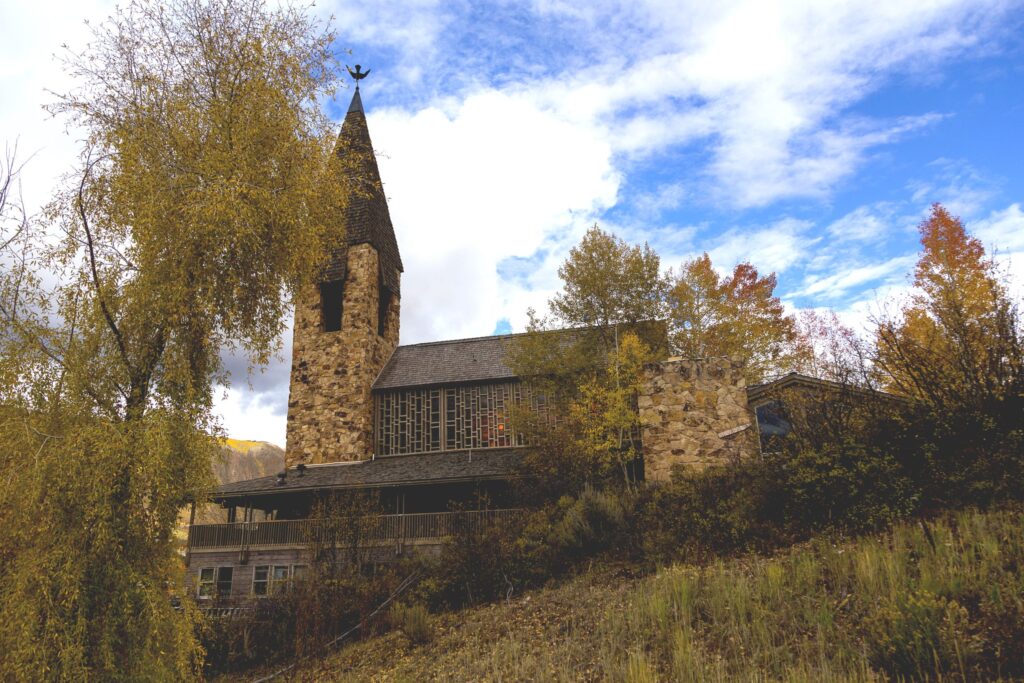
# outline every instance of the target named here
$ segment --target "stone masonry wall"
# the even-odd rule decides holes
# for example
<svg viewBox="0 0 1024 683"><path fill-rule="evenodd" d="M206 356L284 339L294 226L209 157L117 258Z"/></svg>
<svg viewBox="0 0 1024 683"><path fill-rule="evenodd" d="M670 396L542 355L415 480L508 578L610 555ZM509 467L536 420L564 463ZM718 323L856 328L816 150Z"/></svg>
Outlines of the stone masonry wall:
<svg viewBox="0 0 1024 683"><path fill-rule="evenodd" d="M643 440L645 475L646 480L668 480L674 464L702 469L710 465L732 462L757 455L756 423L748 405L741 363L727 358L687 359L675 357L662 362L648 364L645 368L645 382L638 401Z"/></svg>
<svg viewBox="0 0 1024 683"><path fill-rule="evenodd" d="M377 335L379 278L377 251L369 244L352 245L348 251L347 272L343 293L343 312L340 332L324 332L322 328L319 290L316 286L296 301L287 428L286 464L335 462L370 458L373 446L373 407L371 385L397 346L399 334L400 302L398 295L391 297L384 336Z"/></svg>

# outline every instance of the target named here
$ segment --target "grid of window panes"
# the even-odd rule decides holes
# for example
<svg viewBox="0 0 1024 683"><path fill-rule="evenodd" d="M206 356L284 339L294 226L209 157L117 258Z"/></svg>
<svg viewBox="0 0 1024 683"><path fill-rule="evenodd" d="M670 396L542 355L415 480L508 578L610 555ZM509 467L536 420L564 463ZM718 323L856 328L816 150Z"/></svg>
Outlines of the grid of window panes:
<svg viewBox="0 0 1024 683"><path fill-rule="evenodd" d="M376 423L377 455L395 455L452 450L523 446L522 436L515 434L510 421L511 406L522 403L525 395L536 411L546 412L546 402L529 396L529 392L518 382L392 391L379 394L376 403Z"/></svg>
<svg viewBox="0 0 1024 683"><path fill-rule="evenodd" d="M272 595L285 589L290 580L303 580L307 575L307 567L303 565L263 565L254 567L252 593L257 596Z"/></svg>
<svg viewBox="0 0 1024 683"><path fill-rule="evenodd" d="M225 597L230 595L232 582L233 568L229 566L225 567L212 567L202 568L199 573L199 579L197 589L197 594L200 599L208 599L218 597Z"/></svg>

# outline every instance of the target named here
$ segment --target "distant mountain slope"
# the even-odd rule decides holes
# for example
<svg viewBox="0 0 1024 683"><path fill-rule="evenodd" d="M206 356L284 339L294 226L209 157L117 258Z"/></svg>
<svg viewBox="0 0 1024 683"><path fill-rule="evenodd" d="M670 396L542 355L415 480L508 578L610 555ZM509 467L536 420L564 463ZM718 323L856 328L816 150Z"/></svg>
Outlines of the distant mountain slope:
<svg viewBox="0 0 1024 683"><path fill-rule="evenodd" d="M266 442L231 439L226 439L219 455L212 464L214 476L220 484L246 480L275 474L284 468L284 450L277 446ZM196 523L220 523L226 521L226 511L217 505L210 504L196 507Z"/></svg>
<svg viewBox="0 0 1024 683"><path fill-rule="evenodd" d="M284 468L284 451L277 446L266 442L226 439L219 459L213 463L214 474L220 484L250 479L274 474Z"/></svg>

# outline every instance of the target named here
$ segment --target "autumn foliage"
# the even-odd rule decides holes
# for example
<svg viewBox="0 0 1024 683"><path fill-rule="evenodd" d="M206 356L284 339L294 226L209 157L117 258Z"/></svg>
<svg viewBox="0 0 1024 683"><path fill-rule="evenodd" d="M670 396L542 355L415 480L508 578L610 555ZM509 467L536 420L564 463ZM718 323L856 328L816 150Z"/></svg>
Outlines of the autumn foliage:
<svg viewBox="0 0 1024 683"><path fill-rule="evenodd" d="M914 272L914 291L909 302L895 319L881 321L877 334L877 366L890 390L939 406L952 401L979 402L991 395L1003 395L1021 388L1015 384L1022 370L1015 307L1009 298L992 259L987 257L979 240L967 234L961 222L940 205L934 205L930 217L920 225L922 253Z"/></svg>
<svg viewBox="0 0 1024 683"><path fill-rule="evenodd" d="M667 303L673 349L679 355L696 358L715 356L733 357L744 361L747 380L754 383L794 367L801 352L794 318L786 314L780 300L775 294L777 281L774 273L762 276L752 264L745 262L737 264L730 275L723 277L715 270L708 253L684 263L678 274L669 276Z"/></svg>
<svg viewBox="0 0 1024 683"><path fill-rule="evenodd" d="M196 612L185 598L174 604L182 564L172 537L181 509L209 489L219 427L212 413L215 385L227 382L221 351L232 346L260 365L277 352L289 309L288 292L315 278L318 265L343 236L339 224L344 177L333 151L336 132L317 104L332 93L339 78L332 31L300 9L229 0L144 0L127 4L92 29L90 45L65 55L64 67L75 82L50 107L84 136L80 160L43 214L10 232L0 205L0 467L6 473L0 488L0 596L6 613L0 635L0 678L7 680L188 680L200 676L203 652L196 638Z"/></svg>
<svg viewBox="0 0 1024 683"><path fill-rule="evenodd" d="M925 445L916 449L919 457L908 463L925 487L925 499L937 506L957 501L986 502L995 498L1020 495L1020 478L1024 471L1024 350L1021 343L1021 326L1016 303L1012 300L993 260L987 256L980 241L967 233L959 219L937 204L920 227L922 251L914 273L914 292L899 314L879 320L875 342L874 369L887 389L911 399L906 423L905 442Z"/></svg>

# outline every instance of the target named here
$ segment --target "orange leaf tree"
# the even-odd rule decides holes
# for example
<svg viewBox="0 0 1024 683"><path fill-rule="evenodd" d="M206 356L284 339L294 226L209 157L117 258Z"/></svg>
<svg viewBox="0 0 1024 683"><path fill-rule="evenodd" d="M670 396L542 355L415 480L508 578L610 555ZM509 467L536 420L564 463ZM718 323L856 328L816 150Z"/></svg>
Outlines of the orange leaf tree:
<svg viewBox="0 0 1024 683"><path fill-rule="evenodd" d="M1019 488L1018 478L1022 470L1021 442L1024 431L1024 369L1018 312L997 267L978 239L969 235L960 220L936 203L920 227L922 251L915 269L913 294L898 316L879 320L876 336L874 366L888 390L912 398L917 414L911 424L914 441L924 445L920 465L939 500L954 495L978 501Z"/></svg>
<svg viewBox="0 0 1024 683"><path fill-rule="evenodd" d="M675 352L688 357L726 356L742 358L746 364L745 372L748 382L759 382L772 374L794 368L801 352L793 317L785 314L781 301L774 293L777 282L774 273L762 277L753 265L745 262L736 265L731 274L723 278L716 272L706 252L700 257L684 263L679 273L671 277L668 302L671 337Z"/></svg>
<svg viewBox="0 0 1024 683"><path fill-rule="evenodd" d="M877 356L875 362L890 390L940 406L950 406L966 402L977 406L988 397L1019 391L1021 360L1017 312L993 260L987 256L981 242L967 233L961 221L939 204L934 204L930 216L920 224L922 251L914 272L914 291L899 317L880 321L876 337Z"/></svg>

